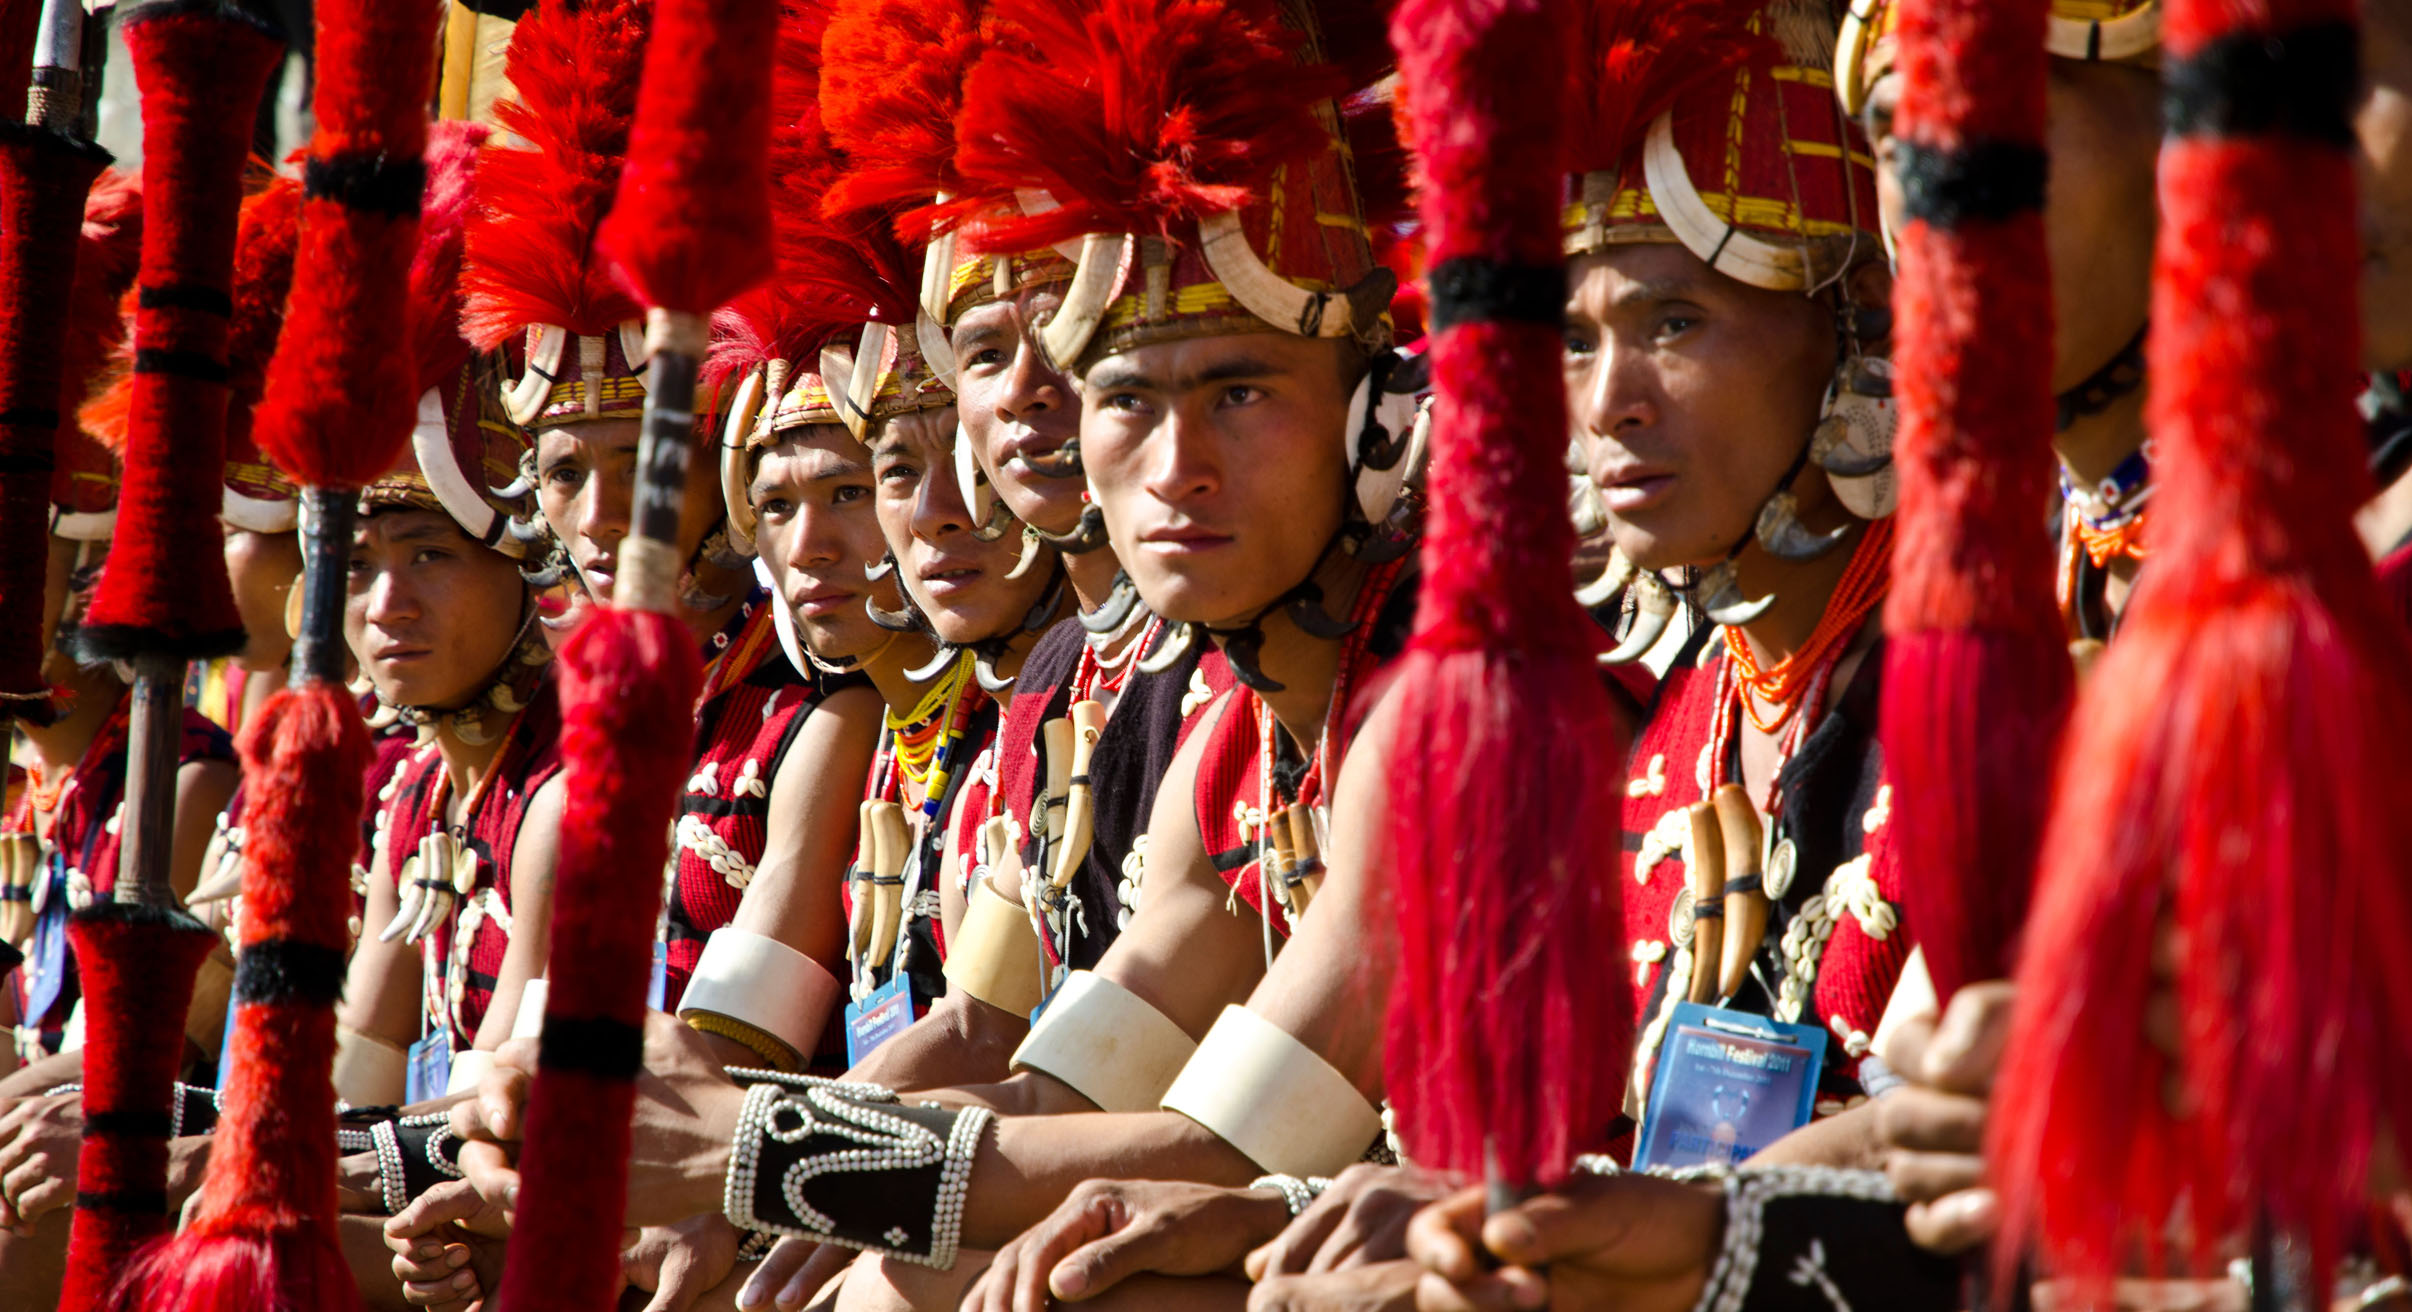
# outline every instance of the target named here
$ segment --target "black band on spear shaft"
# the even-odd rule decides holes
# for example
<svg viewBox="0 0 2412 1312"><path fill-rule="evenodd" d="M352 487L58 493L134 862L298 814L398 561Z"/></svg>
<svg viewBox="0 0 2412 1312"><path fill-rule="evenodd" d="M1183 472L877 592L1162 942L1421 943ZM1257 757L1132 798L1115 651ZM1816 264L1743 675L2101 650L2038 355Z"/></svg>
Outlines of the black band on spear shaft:
<svg viewBox="0 0 2412 1312"><path fill-rule="evenodd" d="M606 1079L634 1080L642 1067L643 1039L641 1027L607 1016L575 1017L547 1014L539 1040L539 1064L541 1069L575 1071Z"/></svg>
<svg viewBox="0 0 2412 1312"><path fill-rule="evenodd" d="M678 350L657 349L649 362L646 400L631 511L631 532L671 547L677 544L694 423L692 410L699 360Z"/></svg>
<svg viewBox="0 0 2412 1312"><path fill-rule="evenodd" d="M138 306L143 309L182 309L206 313L225 318L231 318L233 311L232 295L224 289L203 284L187 283L144 285L138 291Z"/></svg>
<svg viewBox="0 0 2412 1312"><path fill-rule="evenodd" d="M2045 199L2048 159L2039 144L1977 140L1952 150L1903 140L1896 143L1896 168L1908 217L1943 229L1969 222L2002 221L2041 210Z"/></svg>
<svg viewBox="0 0 2412 1312"><path fill-rule="evenodd" d="M238 1005L299 1004L316 1007L331 1007L341 998L346 955L336 947L294 939L269 939L244 945L237 964L233 993Z"/></svg>
<svg viewBox="0 0 2412 1312"><path fill-rule="evenodd" d="M1563 265L1536 266L1512 264L1477 256L1457 256L1435 264L1429 273L1430 323L1435 333L1457 325L1490 322L1520 323L1556 327L1563 322L1566 287Z"/></svg>
<svg viewBox="0 0 2412 1312"><path fill-rule="evenodd" d="M2165 134L2171 137L2280 134L2339 147L2353 146L2352 110L2361 85L2357 33L2348 23L2320 23L2278 35L2235 33L2211 41L2189 56L2163 63L2163 113Z"/></svg>
<svg viewBox="0 0 2412 1312"><path fill-rule="evenodd" d="M342 637L342 621L347 592L347 568L357 508L353 495L334 489L308 486L301 490L299 520L304 568L301 622L293 650L291 680L296 687L314 680L337 683L343 680L346 650Z"/></svg>
<svg viewBox="0 0 2412 1312"><path fill-rule="evenodd" d="M331 199L345 208L405 219L418 214L425 181L425 162L417 158L394 158L378 152L309 158L304 164L304 196L309 199Z"/></svg>

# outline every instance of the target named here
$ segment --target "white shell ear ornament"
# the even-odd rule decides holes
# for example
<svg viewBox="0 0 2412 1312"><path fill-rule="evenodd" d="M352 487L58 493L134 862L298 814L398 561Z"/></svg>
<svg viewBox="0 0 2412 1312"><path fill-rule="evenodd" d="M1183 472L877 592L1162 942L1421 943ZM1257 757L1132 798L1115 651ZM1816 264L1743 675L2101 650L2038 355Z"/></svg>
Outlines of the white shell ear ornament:
<svg viewBox="0 0 2412 1312"><path fill-rule="evenodd" d="M1898 504L1898 480L1892 465L1892 450L1899 416L1893 400L1891 361L1871 356L1848 360L1830 387L1822 416L1811 441L1810 456L1826 474L1841 504L1858 518L1873 520L1891 516Z"/></svg>
<svg viewBox="0 0 2412 1312"><path fill-rule="evenodd" d="M1348 453L1357 508L1367 524L1380 525L1388 519L1405 489L1422 471L1428 438L1429 362L1425 356L1389 351L1376 355L1352 396L1346 429L1350 446Z"/></svg>

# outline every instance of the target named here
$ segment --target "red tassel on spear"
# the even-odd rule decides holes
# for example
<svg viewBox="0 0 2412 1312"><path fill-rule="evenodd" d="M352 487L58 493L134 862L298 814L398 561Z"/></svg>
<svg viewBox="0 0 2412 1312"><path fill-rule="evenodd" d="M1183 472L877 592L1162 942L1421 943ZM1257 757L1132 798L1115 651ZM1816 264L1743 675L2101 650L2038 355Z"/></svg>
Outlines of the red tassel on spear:
<svg viewBox="0 0 2412 1312"><path fill-rule="evenodd" d="M499 1302L519 1312L606 1306L615 1287L651 928L659 911L661 862L689 742L700 667L692 638L674 617L679 517L694 438L697 371L708 347L708 316L769 273L772 256L768 182L770 52L777 38L777 0L659 0L645 57L644 76L618 196L597 243L648 310L649 375L635 490L614 605L597 609L559 652L563 770L570 804L563 823L543 1037L529 1096L514 1243L546 1259L507 1267Z"/></svg>
<svg viewBox="0 0 2412 1312"><path fill-rule="evenodd" d="M113 1296L122 1312L333 1312L359 1303L334 1230L334 1014L348 946L349 877L363 799L355 786L370 752L363 723L344 685L343 610L357 489L391 466L410 430L415 382L406 311L424 178L426 92L433 76L434 9L379 0L321 0L318 12L316 131L306 160L294 285L254 432L273 463L303 482L303 611L290 686L269 701L242 741L249 795L233 1044L220 1129L192 1226L139 1258Z"/></svg>
<svg viewBox="0 0 2412 1312"><path fill-rule="evenodd" d="M1565 83L1573 17L1561 0L1406 0L1391 20L1429 254L1435 403L1428 517L1417 627L1399 674L1398 741L1421 746L1391 756L1390 828L1399 959L1390 1002L1386 1076L1408 1151L1420 1164L1474 1173L1491 1157L1495 1182L1515 1189L1558 1182L1614 1117L1633 1024L1623 990L1599 987L1597 953L1622 933L1616 869L1621 741L1570 579L1573 533L1563 503L1564 395L1556 358L1564 280L1559 228L1563 116L1556 98L1531 92Z"/></svg>
<svg viewBox="0 0 2412 1312"><path fill-rule="evenodd" d="M1894 788L1907 911L1940 999L1969 982L2006 977L2025 916L2051 796L2051 772L2074 687L2047 554L2036 550L2035 527L2050 497L2052 312L2043 219L2046 60L2043 8L1981 0L1902 0L1898 66L1905 81L1896 126L1909 218L1897 236L1895 359L1902 418L1894 455L1900 490L1881 722L1887 772Z"/></svg>
<svg viewBox="0 0 2412 1312"><path fill-rule="evenodd" d="M2302 1243L2307 1297L2321 1300L2345 1230L2362 1212L2386 1125L2400 1166L2412 1089L2401 1077L2403 1036L2412 1032L2412 886L2404 879L2401 799L2412 786L2404 638L2382 601L2350 516L2370 492L2354 401L2356 267L2351 114L2357 79L2353 0L2169 0L2163 11L2165 106L2147 416L2156 450L2152 562L2082 700L2061 773L1988 1147L2005 1212L2004 1266L2028 1243L2090 1298L2137 1258L2157 1258L2179 1222L2178 1256L2216 1269L2221 1245L2260 1232ZM2157 939L2169 932L2183 946L2170 964L2183 1045L2173 1058L2145 1039ZM2163 1101L2173 1082L2188 1105Z"/></svg>

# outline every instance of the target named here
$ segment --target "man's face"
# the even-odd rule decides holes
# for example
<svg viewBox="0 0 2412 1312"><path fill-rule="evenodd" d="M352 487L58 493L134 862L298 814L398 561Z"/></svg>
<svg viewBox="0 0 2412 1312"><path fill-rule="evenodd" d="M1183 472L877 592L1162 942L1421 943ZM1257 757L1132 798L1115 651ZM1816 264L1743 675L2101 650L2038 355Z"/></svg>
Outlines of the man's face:
<svg viewBox="0 0 2412 1312"><path fill-rule="evenodd" d="M283 665L292 646L285 619L288 598L301 572L302 562L297 533L290 531L275 533L256 532L224 525L224 557L247 642L238 662L248 671L268 671Z"/></svg>
<svg viewBox="0 0 2412 1312"><path fill-rule="evenodd" d="M2412 368L2412 0L2367 0L2363 7L2362 52L2367 90L2354 118L2359 145L2357 176L2363 255L2360 287L2364 367L2375 372Z"/></svg>
<svg viewBox="0 0 2412 1312"><path fill-rule="evenodd" d="M790 430L760 455L748 493L757 516L754 542L782 603L796 616L802 642L816 657L835 662L868 656L892 637L870 620L864 603L867 598L892 611L900 606L895 580L867 581L864 567L880 560L886 549L875 505L872 465L863 449L840 424L818 424Z"/></svg>
<svg viewBox="0 0 2412 1312"><path fill-rule="evenodd" d="M2055 344L2052 385L2056 392L2076 387L2116 357L2147 320L2157 219L2155 176L2160 129L2157 77L2149 68L2049 59L2047 145L2050 160L2044 216L2054 302ZM1895 166L1893 122L1903 79L1891 74L1871 89L1866 115L1876 154L1879 198L1888 227L1897 233L1907 220Z"/></svg>
<svg viewBox="0 0 2412 1312"><path fill-rule="evenodd" d="M1614 541L1636 564L1649 569L1714 565L1753 528L1757 512L1809 439L1836 358L1829 310L1802 294L1756 289L1710 269L1682 246L1663 243L1617 247L1580 257L1571 265L1564 365L1570 420L1588 456L1591 480L1602 490ZM1804 517L1814 524L1827 516L1832 492L1813 465L1792 484Z"/></svg>
<svg viewBox="0 0 2412 1312"><path fill-rule="evenodd" d="M600 418L542 429L537 436L538 501L542 515L563 544L584 585L597 602L610 603L616 578L618 548L629 530L641 420ZM717 472L712 460L715 451L691 455L682 505L678 549L680 562L692 560L705 535L719 519Z"/></svg>
<svg viewBox="0 0 2412 1312"><path fill-rule="evenodd" d="M949 408L919 411L881 422L871 444L877 515L886 547L895 555L903 583L943 641L960 646L1012 634L1051 583L1057 569L1052 561L1041 561L1018 579L1006 578L1021 553L1021 536L1009 533L992 542L979 542L969 531L973 525L951 470L956 410Z"/></svg>
<svg viewBox="0 0 2412 1312"><path fill-rule="evenodd" d="M1084 483L1077 472L1046 473L1033 464L1059 452L1080 433L1080 403L1071 382L1045 361L1029 327L1060 306L1062 284L1054 284L972 308L958 320L950 339L956 354L960 423L973 444L974 456L1010 509L1018 518L1054 533L1069 533L1079 524Z"/></svg>
<svg viewBox="0 0 2412 1312"><path fill-rule="evenodd" d="M446 514L421 509L387 509L365 516L357 525L349 568L344 635L361 668L387 701L400 705L453 709L465 704L488 683L510 653L519 634L527 591L514 560L469 538Z"/></svg>
<svg viewBox="0 0 2412 1312"><path fill-rule="evenodd" d="M1083 380L1082 450L1085 467L1121 562L1149 606L1167 619L1220 625L1244 623L1312 572L1341 525L1347 490L1343 435L1354 378L1349 344L1268 332L1152 344L1106 358L1090 369Z"/></svg>

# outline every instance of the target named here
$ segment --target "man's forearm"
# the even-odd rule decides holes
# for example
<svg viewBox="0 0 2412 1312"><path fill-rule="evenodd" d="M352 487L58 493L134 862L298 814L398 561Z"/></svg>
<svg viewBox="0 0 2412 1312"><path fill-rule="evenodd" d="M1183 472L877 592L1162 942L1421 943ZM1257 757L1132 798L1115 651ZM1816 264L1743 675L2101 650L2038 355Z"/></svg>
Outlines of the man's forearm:
<svg viewBox="0 0 2412 1312"><path fill-rule="evenodd" d="M847 1079L877 1084L903 1093L994 1084L1009 1077L1011 1056L1029 1030L1028 1022L983 1003L951 995L941 1000L930 1012L848 1072Z"/></svg>
<svg viewBox="0 0 2412 1312"><path fill-rule="evenodd" d="M41 1058L0 1079L0 1097L21 1097L39 1094L58 1086L80 1081L82 1074L82 1051L78 1049Z"/></svg>
<svg viewBox="0 0 2412 1312"><path fill-rule="evenodd" d="M1162 1179L1241 1187L1265 1173L1217 1135L1177 1112L1002 1118L981 1145L970 1179L961 1242L971 1248L998 1248L1045 1218L1082 1182L1091 1179Z"/></svg>

